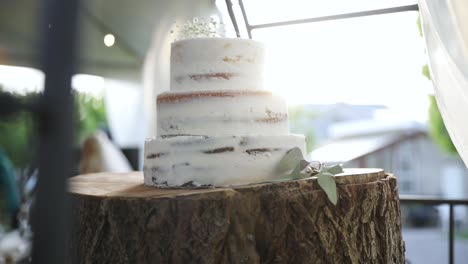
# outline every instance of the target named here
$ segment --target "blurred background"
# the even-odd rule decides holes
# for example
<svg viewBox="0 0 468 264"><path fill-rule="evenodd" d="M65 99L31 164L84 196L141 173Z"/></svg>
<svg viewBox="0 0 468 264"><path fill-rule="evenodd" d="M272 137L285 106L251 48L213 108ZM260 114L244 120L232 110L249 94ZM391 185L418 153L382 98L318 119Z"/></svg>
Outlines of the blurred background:
<svg viewBox="0 0 468 264"><path fill-rule="evenodd" d="M262 25L284 21L324 17L375 10L388 10L379 14L342 19L326 19L314 22L252 28L250 33L253 39L264 42L267 48L267 60L265 74L265 88L283 96L289 104L290 127L292 132L306 135L309 159L331 163L343 163L345 167L379 167L398 176L399 194L424 195L443 198L468 198L468 171L460 158L448 135L434 99L418 11L407 9L396 13L396 7L417 5L417 0L320 0L310 1L244 0L245 18L238 1L233 0L233 11L241 36L247 38L246 20L251 25ZM102 171L118 171L141 170L142 164L141 152L145 138L155 136L155 95L169 89L169 45L176 35L171 33L174 28L195 17L206 18L216 16L225 22L228 37L237 36L227 8L230 1L216 0L185 1L143 0L134 1L116 0L83 1L78 13L79 25L77 72L72 79L74 98L74 174ZM28 0L2 0L0 11L0 93L8 93L27 102L44 90L45 75L38 68L40 1ZM414 203L401 206L408 261L412 263L445 263L447 259L449 210L447 205L433 206ZM0 120L0 149L11 162L18 174L35 170L35 118L25 111L12 119ZM465 263L468 258L468 214L466 206L456 206L455 211L455 263Z"/></svg>

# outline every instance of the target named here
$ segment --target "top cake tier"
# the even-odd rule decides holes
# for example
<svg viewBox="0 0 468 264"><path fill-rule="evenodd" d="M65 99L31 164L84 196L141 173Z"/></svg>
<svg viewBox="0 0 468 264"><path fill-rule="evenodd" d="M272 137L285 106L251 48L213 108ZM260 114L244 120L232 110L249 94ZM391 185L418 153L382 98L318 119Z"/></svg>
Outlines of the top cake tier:
<svg viewBox="0 0 468 264"><path fill-rule="evenodd" d="M263 89L264 47L262 43L256 41L245 39L223 38L194 38L192 39L185 39L172 43L171 52L171 91L208 90L254 90Z"/></svg>

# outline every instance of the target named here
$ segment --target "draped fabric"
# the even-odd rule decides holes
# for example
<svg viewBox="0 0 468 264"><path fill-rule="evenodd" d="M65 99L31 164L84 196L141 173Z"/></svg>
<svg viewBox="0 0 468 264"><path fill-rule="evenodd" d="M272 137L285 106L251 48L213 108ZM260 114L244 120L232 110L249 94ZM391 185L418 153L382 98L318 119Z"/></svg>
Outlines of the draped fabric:
<svg viewBox="0 0 468 264"><path fill-rule="evenodd" d="M464 0L419 0L419 6L421 17L423 31L429 57L429 62L431 77L435 90L435 97L446 127L453 142L466 165L468 165L468 1Z"/></svg>

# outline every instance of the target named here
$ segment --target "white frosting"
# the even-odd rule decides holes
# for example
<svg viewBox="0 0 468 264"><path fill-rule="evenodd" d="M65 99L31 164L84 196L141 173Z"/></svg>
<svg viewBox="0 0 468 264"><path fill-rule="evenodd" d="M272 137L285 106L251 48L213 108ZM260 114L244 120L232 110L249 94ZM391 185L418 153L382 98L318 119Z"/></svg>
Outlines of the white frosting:
<svg viewBox="0 0 468 264"><path fill-rule="evenodd" d="M246 39L214 38L195 38L177 41L172 44L171 55L171 91L204 90L228 90L237 89L248 90L263 89L263 80L264 46L259 42Z"/></svg>
<svg viewBox="0 0 468 264"><path fill-rule="evenodd" d="M278 163L291 148L298 147L305 153L305 140L303 136L289 134L286 103L282 98L262 90L264 48L262 44L251 40L212 38L198 38L178 41L172 44L171 63L171 91L157 97L158 138L145 141L144 181L146 185L180 186L190 182L197 184L218 186L247 184L271 180L275 175L275 169Z"/></svg>
<svg viewBox="0 0 468 264"><path fill-rule="evenodd" d="M178 135L182 134L195 135L221 136L240 135L284 135L289 133L288 126L287 111L287 107L283 98L265 91L259 92L235 91L221 92L197 93L168 93L162 94L159 98L167 98L173 96L178 99L168 101L158 100L158 107L157 111L158 119L158 135Z"/></svg>
<svg viewBox="0 0 468 264"><path fill-rule="evenodd" d="M218 186L235 185L240 185L272 180L275 175L275 168L287 151L294 147L299 147L305 154L305 137L301 135L260 136L240 136L218 137L213 138L200 136L179 136L168 138L160 138L147 140L145 144L145 161L144 176L146 185L155 185L178 186L191 182L204 185L206 184Z"/></svg>

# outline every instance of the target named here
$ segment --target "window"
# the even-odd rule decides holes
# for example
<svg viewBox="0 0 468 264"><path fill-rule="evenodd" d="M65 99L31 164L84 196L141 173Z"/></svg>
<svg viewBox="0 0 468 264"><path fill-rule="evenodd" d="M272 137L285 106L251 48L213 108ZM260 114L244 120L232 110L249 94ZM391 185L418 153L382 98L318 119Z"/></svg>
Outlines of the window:
<svg viewBox="0 0 468 264"><path fill-rule="evenodd" d="M258 24L339 14L345 12L359 12L382 8L396 8L400 5L416 3L413 1L367 1L363 0L349 1L287 1L250 1L244 0L244 4L248 22L252 24L252 38L264 42L267 48L267 59L265 74L265 87L285 97L290 105L299 104L322 104L343 103L367 105L386 105L397 115L421 121L426 120L428 103L427 95L431 90L431 83L422 76L421 71L427 59L424 50L424 44L417 27L418 11L399 12L369 16L281 26L255 28ZM242 15L234 2L234 11L241 33L243 20Z"/></svg>
<svg viewBox="0 0 468 264"><path fill-rule="evenodd" d="M335 15L354 12L360 12L377 9L392 8L407 5L416 4L417 0L355 0L351 1L347 0L329 0L325 1L297 0L290 0L286 1L276 0L244 0L243 2L248 16L248 20L251 25L256 25L260 24L294 20L311 18Z"/></svg>

